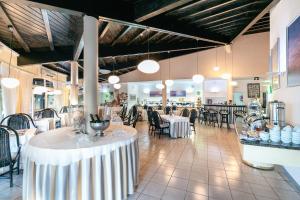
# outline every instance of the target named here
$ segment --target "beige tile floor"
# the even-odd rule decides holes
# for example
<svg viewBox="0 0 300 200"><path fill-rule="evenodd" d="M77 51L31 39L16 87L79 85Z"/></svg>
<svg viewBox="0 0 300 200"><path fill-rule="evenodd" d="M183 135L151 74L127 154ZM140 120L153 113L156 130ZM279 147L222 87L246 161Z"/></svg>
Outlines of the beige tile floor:
<svg viewBox="0 0 300 200"><path fill-rule="evenodd" d="M146 123L138 123L137 127L139 134L140 158L140 182L135 194L130 196L128 199L132 200L136 199L141 200L155 200L159 199L170 200L272 200L300 200L300 194L294 186L288 182L285 176L276 171L265 171L254 169L243 164L240 159L239 152L235 135L233 131L229 131L225 128L221 129L199 125L196 128L198 134L193 134L190 138L176 139L171 139L165 136L159 139L148 134L148 128ZM13 199L21 199L22 187L22 175L15 177L15 183L13 188L9 188L9 181L4 179L0 179L0 200Z"/></svg>

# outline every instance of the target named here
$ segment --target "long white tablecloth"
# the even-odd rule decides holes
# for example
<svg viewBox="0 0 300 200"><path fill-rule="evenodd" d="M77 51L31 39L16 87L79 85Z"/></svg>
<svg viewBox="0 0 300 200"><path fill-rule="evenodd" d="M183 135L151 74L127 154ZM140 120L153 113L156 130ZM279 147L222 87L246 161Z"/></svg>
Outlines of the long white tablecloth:
<svg viewBox="0 0 300 200"><path fill-rule="evenodd" d="M134 194L134 188L138 182L138 160L139 153L138 148L137 131L131 127L120 125L111 125L105 132L105 137L96 137L79 134L75 134L72 128L68 127L54 130L38 135L31 139L26 148L25 155L25 166L23 176L23 199L33 200L42 199L73 200L82 199L86 200L93 199L118 200L126 199L128 194Z"/></svg>
<svg viewBox="0 0 300 200"><path fill-rule="evenodd" d="M189 119L188 117L184 117L173 115L174 116L166 115L161 115L161 118L165 121L170 123L170 136L173 138L184 137L188 137L190 134L191 133Z"/></svg>
<svg viewBox="0 0 300 200"><path fill-rule="evenodd" d="M40 132L45 132L50 130L55 129L55 118L41 118L43 119L34 120L35 124Z"/></svg>

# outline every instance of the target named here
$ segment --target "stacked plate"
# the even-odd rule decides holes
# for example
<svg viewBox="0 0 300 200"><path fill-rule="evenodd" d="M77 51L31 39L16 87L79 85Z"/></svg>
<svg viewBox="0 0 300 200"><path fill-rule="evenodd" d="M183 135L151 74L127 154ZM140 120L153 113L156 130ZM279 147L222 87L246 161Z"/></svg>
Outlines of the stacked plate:
<svg viewBox="0 0 300 200"><path fill-rule="evenodd" d="M287 144L292 142L292 127L288 126L287 126L283 128L281 132L281 140L282 142Z"/></svg>
<svg viewBox="0 0 300 200"><path fill-rule="evenodd" d="M292 133L292 143L296 144L300 144L300 127L299 126L295 126Z"/></svg>
<svg viewBox="0 0 300 200"><path fill-rule="evenodd" d="M259 136L260 134L260 138L261 140L266 142L267 141L270 139L270 134L267 132L260 132Z"/></svg>
<svg viewBox="0 0 300 200"><path fill-rule="evenodd" d="M275 126L271 129L270 130L270 140L273 142L280 142L281 138L280 133L280 128L279 126Z"/></svg>

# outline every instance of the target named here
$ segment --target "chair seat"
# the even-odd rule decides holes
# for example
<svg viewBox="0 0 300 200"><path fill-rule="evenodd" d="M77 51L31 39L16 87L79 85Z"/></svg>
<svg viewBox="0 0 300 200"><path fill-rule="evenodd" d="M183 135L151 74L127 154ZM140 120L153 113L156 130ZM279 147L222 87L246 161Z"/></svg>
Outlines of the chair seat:
<svg viewBox="0 0 300 200"><path fill-rule="evenodd" d="M169 123L163 123L159 125L161 126L159 127L164 128L168 128L169 127Z"/></svg>

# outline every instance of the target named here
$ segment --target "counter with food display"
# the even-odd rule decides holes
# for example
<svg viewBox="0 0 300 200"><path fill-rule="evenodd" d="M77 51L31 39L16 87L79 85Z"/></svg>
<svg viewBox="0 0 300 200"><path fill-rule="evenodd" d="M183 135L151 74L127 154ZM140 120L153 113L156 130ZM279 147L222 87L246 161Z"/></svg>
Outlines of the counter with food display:
<svg viewBox="0 0 300 200"><path fill-rule="evenodd" d="M248 123L247 117L237 116L235 122L235 128L240 149L242 160L247 164L253 167L263 169L273 169L275 165L296 166L300 166L300 159L299 155L300 145L300 127L294 127L288 126L281 128L278 126L268 126L268 124L265 128L257 127L252 127L254 122Z"/></svg>

